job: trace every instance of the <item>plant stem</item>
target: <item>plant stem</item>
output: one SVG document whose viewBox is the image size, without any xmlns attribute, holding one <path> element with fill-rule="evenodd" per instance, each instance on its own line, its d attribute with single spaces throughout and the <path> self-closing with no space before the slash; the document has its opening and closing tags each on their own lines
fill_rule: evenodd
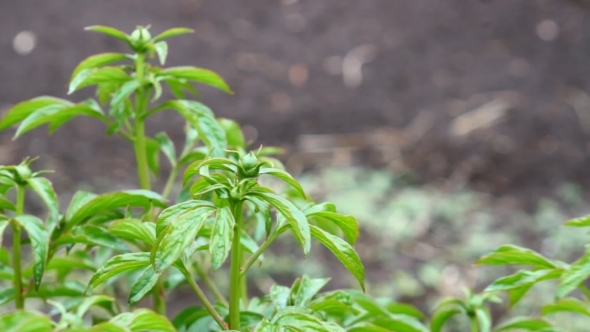
<svg viewBox="0 0 590 332">
<path fill-rule="evenodd" d="M 250 267 L 255 263 L 258 258 L 274 241 L 280 235 L 288 229 L 288 227 L 282 227 L 270 235 L 266 240 L 258 249 L 248 260 L 243 266 L 240 270 L 241 276 L 245 276 Z"/>
<path fill-rule="evenodd" d="M 223 329 L 228 329 L 227 325 L 213 306 L 208 300 L 203 292 L 191 276 L 187 276 L 187 280 L 195 293 L 199 299 L 213 318 L 219 325 Z"/>
<path fill-rule="evenodd" d="M 14 275 L 13 284 L 15 291 L 15 301 L 17 309 L 24 309 L 24 294 L 22 282 L 21 252 L 21 226 L 17 222 L 13 222 L 13 265 Z M 22 215 L 24 211 L 25 188 L 19 184 L 17 188 L 16 215 Z"/>
<path fill-rule="evenodd" d="M 151 190 L 151 183 L 147 158 L 145 130 L 145 119 L 143 116 L 146 111 L 149 102 L 143 83 L 144 79 L 145 53 L 138 53 L 135 62 L 136 68 L 136 75 L 137 79 L 141 84 L 136 93 L 135 113 L 134 144 L 139 181 L 141 189 Z M 166 316 L 166 309 L 165 292 L 162 279 L 159 278 L 153 290 L 153 300 L 154 310 L 159 314 Z"/>
<path fill-rule="evenodd" d="M 213 294 L 213 295 L 217 301 L 227 306 L 228 305 L 228 301 L 227 300 L 217 287 L 212 281 L 208 274 L 203 271 L 198 263 L 193 264 L 193 265 L 198 275 L 204 282 L 207 287 Z"/>
<path fill-rule="evenodd" d="M 580 284 L 578 287 L 578 288 L 584 295 L 589 301 L 590 299 L 590 289 L 587 288 L 584 284 Z"/>
<path fill-rule="evenodd" d="M 242 207 L 243 203 L 242 201 L 234 202 L 232 211 L 235 221 L 234 233 L 231 250 L 230 283 L 229 315 L 229 328 L 235 330 L 240 330 L 240 299 L 242 295 L 241 289 L 241 279 L 242 275 L 240 270 L 241 264 L 241 247 L 240 234 L 242 226 Z"/>
<path fill-rule="evenodd" d="M 163 190 L 162 195 L 165 199 L 169 196 L 175 182 L 178 172 L 178 167 L 174 166 L 173 166 L 169 175 L 167 181 Z"/>
<path fill-rule="evenodd" d="M 477 319 L 474 315 L 473 317 L 470 318 L 471 322 L 471 332 L 478 332 L 479 330 Z"/>
</svg>

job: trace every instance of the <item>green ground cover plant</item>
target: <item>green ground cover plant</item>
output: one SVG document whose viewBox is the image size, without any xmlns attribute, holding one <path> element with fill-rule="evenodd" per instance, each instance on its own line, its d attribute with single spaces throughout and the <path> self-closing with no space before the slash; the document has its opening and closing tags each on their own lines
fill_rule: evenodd
<svg viewBox="0 0 590 332">
<path fill-rule="evenodd" d="M 217 73 L 199 67 L 164 67 L 168 53 L 167 39 L 193 31 L 183 28 L 170 29 L 152 37 L 148 27 L 139 27 L 129 34 L 110 27 L 94 26 L 87 30 L 105 34 L 129 45 L 131 54 L 103 53 L 86 58 L 74 70 L 69 85 L 69 94 L 88 87 L 96 88 L 96 97 L 76 103 L 45 95 L 15 105 L 0 121 L 0 131 L 16 126 L 15 139 L 45 124 L 51 133 L 76 116 L 92 117 L 106 125 L 106 135 L 118 134 L 133 145 L 140 188 L 103 193 L 77 192 L 63 211 L 50 181 L 43 176 L 47 171 L 32 171 L 34 159 L 26 159 L 18 165 L 0 166 L 0 234 L 12 235 L 12 241 L 0 247 L 0 331 L 204 331 L 271 331 L 368 332 L 391 331 L 408 332 L 443 331 L 459 315 L 470 321 L 471 331 L 562 331 L 543 317 L 563 312 L 590 316 L 589 291 L 583 283 L 590 275 L 590 253 L 572 264 L 550 260 L 533 251 L 507 244 L 477 261 L 489 265 L 528 265 L 532 268 L 495 281 L 481 293 L 466 292 L 466 297 L 444 299 L 435 307 L 430 318 L 412 306 L 365 294 L 365 269 L 354 247 L 360 233 L 356 218 L 340 213 L 334 203 L 316 203 L 275 157 L 282 150 L 272 147 L 249 147 L 237 122 L 218 117 L 201 101 L 193 83 L 204 84 L 232 94 L 230 87 Z M 248 290 L 251 270 L 264 263 L 264 254 L 273 243 L 284 240 L 287 232 L 295 239 L 304 256 L 312 255 L 312 241 L 326 247 L 358 283 L 358 288 L 322 291 L 330 280 L 303 275 L 288 285 L 273 285 L 264 296 L 252 296 Z M 535 283 L 552 279 L 559 280 L 555 302 L 545 305 L 539 317 L 517 317 L 508 322 L 493 323 L 488 304 L 499 301 L 498 294 L 507 291 L 512 305 L 519 301 Z M 173 110 L 185 119 L 185 141 L 180 150 L 165 132 L 149 135 L 144 128 L 151 115 Z M 172 317 L 167 307 L 170 293 L 187 289 L 194 293 L 194 303 Z M 28 192 L 36 195 L 46 208 L 43 217 L 27 214 Z M 161 193 L 152 188 L 159 175 L 162 155 L 171 168 Z M 590 217 L 568 221 L 569 226 L 590 227 Z M 279 189 L 264 185 L 268 177 L 284 183 Z M 225 273 L 230 285 L 224 289 L 215 276 Z M 184 190 L 171 198 L 173 185 L 181 180 Z M 577 289 L 583 299 L 568 296 Z M 30 306 L 40 300 L 44 307 Z M 161 101 L 169 93 L 175 98 Z"/>
</svg>

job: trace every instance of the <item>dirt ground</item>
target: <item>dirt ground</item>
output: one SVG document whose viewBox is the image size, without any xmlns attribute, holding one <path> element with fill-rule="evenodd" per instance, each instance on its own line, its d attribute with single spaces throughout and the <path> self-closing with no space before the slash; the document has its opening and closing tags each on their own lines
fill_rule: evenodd
<svg viewBox="0 0 590 332">
<path fill-rule="evenodd" d="M 83 31 L 83 27 L 95 24 L 110 25 L 128 31 L 138 24 L 151 24 L 154 33 L 176 25 L 196 28 L 196 34 L 171 40 L 169 65 L 191 64 L 217 70 L 237 92 L 231 97 L 203 87 L 203 98 L 219 115 L 240 120 L 257 144 L 276 144 L 290 148 L 293 168 L 300 170 L 315 164 L 318 156 L 331 155 L 331 161 L 356 163 L 361 155 L 368 164 L 413 169 L 421 182 L 449 179 L 454 184 L 469 183 L 482 190 L 499 194 L 548 192 L 557 183 L 568 181 L 589 185 L 590 96 L 586 93 L 589 81 L 590 10 L 579 1 L 493 0 L 411 0 L 285 0 L 231 1 L 182 0 L 166 2 L 141 0 L 88 2 L 70 1 L 50 2 L 22 1 L 0 1 L 0 109 L 41 94 L 65 96 L 67 80 L 76 63 L 92 53 L 125 50 L 123 45 L 106 37 Z M 13 143 L 8 132 L 0 134 L 0 162 L 16 162 L 25 155 L 41 155 L 45 167 L 58 169 L 57 186 L 67 188 L 91 174 L 132 182 L 131 164 L 124 158 L 130 148 L 119 139 L 100 139 L 105 129 L 86 119 L 78 119 L 47 140 L 41 129 Z M 174 139 L 181 140 L 181 118 L 160 117 L 151 123 L 151 132 L 167 129 Z M 15 45 L 17 35 L 24 30 L 34 33 L 34 48 L 27 55 Z M 85 91 L 71 97 L 77 101 L 90 96 L 93 91 Z"/>
</svg>

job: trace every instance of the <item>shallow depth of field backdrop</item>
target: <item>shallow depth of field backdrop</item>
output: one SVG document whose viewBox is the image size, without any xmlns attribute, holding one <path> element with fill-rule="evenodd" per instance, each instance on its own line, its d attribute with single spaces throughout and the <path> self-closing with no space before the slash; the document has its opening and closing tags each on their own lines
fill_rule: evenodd
<svg viewBox="0 0 590 332">
<path fill-rule="evenodd" d="M 65 96 L 68 79 L 77 62 L 94 53 L 125 50 L 126 46 L 102 35 L 84 32 L 85 25 L 110 25 L 129 32 L 137 25 L 150 25 L 154 34 L 177 25 L 196 29 L 195 34 L 171 39 L 169 64 L 202 66 L 220 72 L 236 93 L 233 97 L 203 87 L 202 98 L 219 116 L 237 119 L 255 144 L 278 145 L 288 149 L 283 160 L 315 196 L 338 202 L 359 218 L 364 231 L 358 247 L 366 265 L 369 292 L 415 302 L 425 310 L 442 295 L 454 294 L 465 286 L 482 289 L 486 269 L 470 267 L 477 256 L 507 242 L 522 244 L 551 256 L 561 257 L 574 254 L 567 249 L 580 245 L 583 236 L 558 227 L 569 217 L 590 211 L 585 199 L 590 183 L 590 6 L 575 0 L 271 0 L 237 1 L 190 0 L 64 1 L 4 0 L 0 2 L 0 114 L 15 103 L 40 95 Z M 130 187 L 136 180 L 127 157 L 132 150 L 117 138 L 100 140 L 105 130 L 93 120 L 79 118 L 48 139 L 42 129 L 11 143 L 12 132 L 0 133 L 0 163 L 17 163 L 24 156 L 41 156 L 35 167 L 57 170 L 51 177 L 58 192 L 68 193 L 84 187 L 99 191 Z M 291 273 L 321 276 L 327 271 L 341 268 L 329 258 L 315 262 L 305 261 L 306 270 L 276 261 L 271 276 L 290 284 Z M 149 124 L 148 130 L 168 130 L 173 139 L 181 139 L 181 117 L 161 116 Z M 81 101 L 93 92 L 89 88 L 72 96 Z M 334 286 L 346 285 L 348 281 L 334 278 Z M 269 282 L 261 278 L 259 286 L 265 290 Z M 547 241 L 546 234 L 559 234 Z"/>
</svg>

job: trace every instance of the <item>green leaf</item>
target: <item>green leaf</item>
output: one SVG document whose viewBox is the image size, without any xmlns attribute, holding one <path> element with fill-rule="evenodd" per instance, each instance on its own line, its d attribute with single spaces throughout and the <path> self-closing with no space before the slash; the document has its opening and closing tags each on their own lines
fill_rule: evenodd
<svg viewBox="0 0 590 332">
<path fill-rule="evenodd" d="M 347 331 L 350 332 L 391 332 L 391 330 L 369 323 L 364 322 L 362 323 L 356 324 L 348 329 Z"/>
<path fill-rule="evenodd" d="M 164 332 L 177 332 L 171 323 L 163 316 L 159 315 L 148 309 L 139 309 L 132 312 L 122 313 L 110 320 L 110 322 L 115 323 L 120 326 L 128 327 L 133 332 L 153 331 Z"/>
<path fill-rule="evenodd" d="M 304 199 L 306 196 L 304 190 L 302 187 L 290 174 L 283 170 L 275 168 L 261 168 L 259 172 L 259 174 L 267 174 L 273 176 L 282 180 L 290 185 L 298 191 L 302 196 Z"/>
<path fill-rule="evenodd" d="M 456 308 L 445 308 L 440 310 L 437 310 L 432 318 L 430 328 L 430 332 L 440 332 L 447 321 L 458 314 L 462 313 L 463 310 Z"/>
<path fill-rule="evenodd" d="M 15 210 L 15 206 L 14 205 L 11 201 L 4 197 L 5 196 L 0 195 L 0 210 L 8 210 L 13 211 Z M 1 245 L 1 240 L 0 243 Z"/>
<path fill-rule="evenodd" d="M 175 149 L 174 144 L 172 141 L 165 132 L 161 132 L 154 136 L 154 140 L 159 144 L 161 150 L 168 159 L 168 160 L 173 167 L 177 166 L 176 165 L 176 153 Z"/>
<path fill-rule="evenodd" d="M 193 33 L 194 31 L 193 29 L 185 28 L 174 28 L 167 30 L 159 34 L 152 39 L 152 42 L 157 42 L 175 36 L 183 34 Z"/>
<path fill-rule="evenodd" d="M 160 233 L 157 240 L 152 250 L 152 259 L 156 271 L 162 271 L 171 265 L 180 257 L 182 253 L 194 240 L 197 234 L 204 222 L 215 210 L 209 206 L 201 206 L 196 208 L 187 210 L 180 213 L 171 218 L 166 229 Z M 161 253 L 160 259 L 156 260 L 155 257 L 156 251 Z"/>
<path fill-rule="evenodd" d="M 232 120 L 223 118 L 218 118 L 217 120 L 220 125 L 223 129 L 228 143 L 228 147 L 239 148 L 246 149 L 246 143 L 241 129 L 238 123 Z"/>
<path fill-rule="evenodd" d="M 301 279 L 300 285 L 294 300 L 293 306 L 306 306 L 311 300 L 330 280 L 329 278 L 319 279 L 312 279 L 305 275 Z"/>
<path fill-rule="evenodd" d="M 512 289 L 509 292 L 509 299 L 510 307 L 514 307 L 534 285 L 533 283 L 529 283 L 531 284 L 526 284 L 523 286 Z"/>
<path fill-rule="evenodd" d="M 332 332 L 324 327 L 322 323 L 319 319 L 312 315 L 303 311 L 301 307 L 287 307 L 278 311 L 273 318 L 271 322 L 275 325 L 278 326 L 288 327 L 298 329 L 295 331 L 304 331 L 327 332 Z"/>
<path fill-rule="evenodd" d="M 150 253 L 140 252 L 142 253 L 128 253 L 112 257 L 94 274 L 88 284 L 88 290 L 95 288 L 109 279 L 119 274 L 140 269 L 150 265 Z"/>
<path fill-rule="evenodd" d="M 229 207 L 218 208 L 214 225 L 211 234 L 209 248 L 211 255 L 211 262 L 213 270 L 217 270 L 226 260 L 230 250 L 232 241 L 234 234 L 235 219 Z"/>
<path fill-rule="evenodd" d="M 210 70 L 205 69 L 196 67 L 184 66 L 178 67 L 170 67 L 164 70 L 159 73 L 160 76 L 170 76 L 174 77 L 178 79 L 185 79 L 193 81 L 214 87 L 228 93 L 233 93 L 227 84 L 219 75 L 214 72 Z"/>
<path fill-rule="evenodd" d="M 98 213 L 110 210 L 127 207 L 139 207 L 148 208 L 152 206 L 159 207 L 166 207 L 165 199 L 160 195 L 154 192 L 146 190 L 127 190 L 109 193 L 97 196 L 93 194 L 83 192 L 74 196 L 66 215 L 66 224 L 70 227 Z"/>
<path fill-rule="evenodd" d="M 159 154 L 161 148 L 159 144 L 156 140 L 150 138 L 146 138 L 146 148 L 147 160 L 148 166 L 151 172 L 157 177 L 159 172 Z"/>
<path fill-rule="evenodd" d="M 542 319 L 538 319 L 525 317 L 517 317 L 507 322 L 502 324 L 494 329 L 493 331 L 496 332 L 506 331 L 510 331 L 514 329 L 522 329 L 528 331 L 535 331 L 539 330 L 543 328 L 551 327 L 551 324 L 546 321 Z"/>
<path fill-rule="evenodd" d="M 6 313 L 0 316 L 0 331 L 9 332 L 54 332 L 53 323 L 50 318 L 40 313 L 33 311 L 14 311 L 12 312 Z"/>
<path fill-rule="evenodd" d="M 561 298 L 565 296 L 575 289 L 585 280 L 590 276 L 590 245 L 587 245 L 585 254 L 581 257 L 568 268 L 563 273 L 556 291 L 557 298 Z"/>
<path fill-rule="evenodd" d="M 111 63 L 124 60 L 130 59 L 130 56 L 126 54 L 116 53 L 104 53 L 91 56 L 82 61 L 74 70 L 71 76 L 70 81 L 74 79 L 80 72 L 85 69 L 89 69 L 99 67 Z"/>
<path fill-rule="evenodd" d="M 587 304 L 577 299 L 573 298 L 564 298 L 555 303 L 548 304 L 543 307 L 541 312 L 543 316 L 544 316 L 560 312 L 567 312 L 581 314 L 590 317 L 590 312 L 589 308 Z"/>
<path fill-rule="evenodd" d="M 22 121 L 34 112 L 42 108 L 53 105 L 57 105 L 68 106 L 73 104 L 66 100 L 58 98 L 47 96 L 42 96 L 40 97 L 34 98 L 16 105 L 7 112 L 0 123 L 0 130 L 3 130 L 17 123 Z"/>
<path fill-rule="evenodd" d="M 160 273 L 156 273 L 153 266 L 149 264 L 145 269 L 131 288 L 128 300 L 129 303 L 135 303 L 140 301 L 154 286 L 157 282 L 159 277 L 160 277 Z"/>
<path fill-rule="evenodd" d="M 70 82 L 68 93 L 69 94 L 88 86 L 104 83 L 121 83 L 129 81 L 131 78 L 124 70 L 118 67 L 100 67 L 102 68 L 85 69 L 80 71 Z"/>
<path fill-rule="evenodd" d="M 108 322 L 104 322 L 90 328 L 83 332 L 127 332 L 131 331 L 128 328 L 122 327 L 117 324 Z"/>
<path fill-rule="evenodd" d="M 112 97 L 110 105 L 111 108 L 115 108 L 127 99 L 133 93 L 140 87 L 141 87 L 141 83 L 137 80 L 133 79 L 133 80 L 126 81 Z"/>
<path fill-rule="evenodd" d="M 85 28 L 85 30 L 93 31 L 105 34 L 118 39 L 128 42 L 130 42 L 130 36 L 123 32 L 117 29 L 111 27 L 95 25 L 96 26 L 90 26 Z"/>
<path fill-rule="evenodd" d="M 155 229 L 152 227 L 148 227 L 146 223 L 136 219 L 121 219 L 113 222 L 109 227 L 109 232 L 114 236 L 118 237 L 122 239 L 134 241 L 138 240 L 146 243 L 147 244 L 153 245 L 156 239 L 155 234 Z"/>
<path fill-rule="evenodd" d="M 9 223 L 8 219 L 6 216 L 2 215 L 0 215 L 0 247 L 2 247 L 3 234 L 5 230 Z M 3 265 L 1 264 L 0 264 L 1 267 Z"/>
<path fill-rule="evenodd" d="M 47 223 L 47 227 L 49 232 L 51 233 L 54 227 L 58 222 L 60 212 L 59 211 L 59 206 L 56 194 L 50 181 L 44 178 L 36 177 L 37 178 L 32 178 L 27 181 L 27 185 L 34 191 L 37 193 L 42 200 L 49 211 Z"/>
<path fill-rule="evenodd" d="M 541 255 L 531 250 L 512 245 L 505 245 L 500 247 L 493 252 L 479 259 L 475 264 L 496 265 L 532 265 L 537 267 L 550 268 L 556 268 L 555 264 Z"/>
<path fill-rule="evenodd" d="M 190 179 L 196 175 L 200 175 L 200 169 L 205 166 L 211 169 L 217 169 L 231 172 L 235 172 L 237 169 L 236 163 L 231 160 L 224 158 L 211 158 L 204 160 L 197 160 L 187 167 L 185 173 L 183 177 L 183 185 L 186 186 Z"/>
<path fill-rule="evenodd" d="M 47 232 L 41 220 L 33 216 L 27 215 L 19 215 L 14 218 L 28 234 L 32 244 L 34 260 L 34 275 L 35 289 L 37 290 L 41 283 L 46 264 L 48 251 L 48 241 L 49 241 Z"/>
<path fill-rule="evenodd" d="M 350 216 L 342 215 L 334 212 L 324 211 L 317 211 L 319 212 L 306 213 L 308 218 L 323 218 L 329 220 L 338 226 L 342 231 L 347 240 L 351 245 L 355 243 L 359 235 L 359 225 L 357 221 L 354 217 Z"/>
<path fill-rule="evenodd" d="M 357 280 L 364 292 L 365 288 L 365 271 L 361 261 L 358 255 L 349 243 L 315 226 L 311 225 L 310 227 L 311 231 L 311 235 L 329 249 L 341 262 Z"/>
<path fill-rule="evenodd" d="M 515 289 L 527 285 L 533 285 L 539 282 L 547 280 L 559 278 L 564 271 L 560 269 L 540 269 L 542 270 L 530 271 L 522 270 L 510 276 L 503 277 L 496 280 L 490 285 L 486 287 L 485 292 L 504 291 Z"/>
<path fill-rule="evenodd" d="M 154 44 L 155 49 L 159 59 L 161 65 L 164 65 L 167 57 L 168 51 L 168 45 L 165 41 L 161 41 Z"/>
<path fill-rule="evenodd" d="M 291 292 L 291 289 L 287 287 L 279 285 L 273 284 L 270 290 L 270 298 L 273 303 L 276 307 L 277 309 L 281 309 L 286 307 L 289 305 L 289 301 Z"/>
<path fill-rule="evenodd" d="M 158 217 L 156 223 L 156 238 L 158 238 L 161 234 L 168 226 L 168 225 L 180 215 L 188 210 L 196 209 L 197 208 L 206 206 L 215 209 L 215 205 L 210 202 L 201 200 L 191 200 L 174 205 L 167 208 L 162 211 Z"/>
<path fill-rule="evenodd" d="M 260 191 L 253 191 L 252 194 L 262 200 L 267 202 L 271 205 L 276 208 L 279 213 L 284 216 L 291 226 L 297 239 L 303 248 L 305 257 L 309 253 L 311 246 L 310 226 L 305 215 L 292 203 L 286 199 L 277 195 L 271 193 Z"/>
<path fill-rule="evenodd" d="M 114 236 L 105 229 L 101 227 L 93 225 L 84 225 L 82 226 L 74 227 L 68 232 L 59 237 L 54 243 L 55 246 L 60 246 L 66 244 L 85 244 L 91 246 L 95 245 L 113 249 L 122 252 L 128 251 L 128 248 Z"/>
<path fill-rule="evenodd" d="M 112 311 L 108 309 L 116 300 L 112 297 L 104 295 L 94 295 L 85 298 L 78 306 L 77 304 L 76 312 L 76 316 L 82 318 L 87 311 L 92 307 L 97 305 L 110 311 Z"/>
</svg>

